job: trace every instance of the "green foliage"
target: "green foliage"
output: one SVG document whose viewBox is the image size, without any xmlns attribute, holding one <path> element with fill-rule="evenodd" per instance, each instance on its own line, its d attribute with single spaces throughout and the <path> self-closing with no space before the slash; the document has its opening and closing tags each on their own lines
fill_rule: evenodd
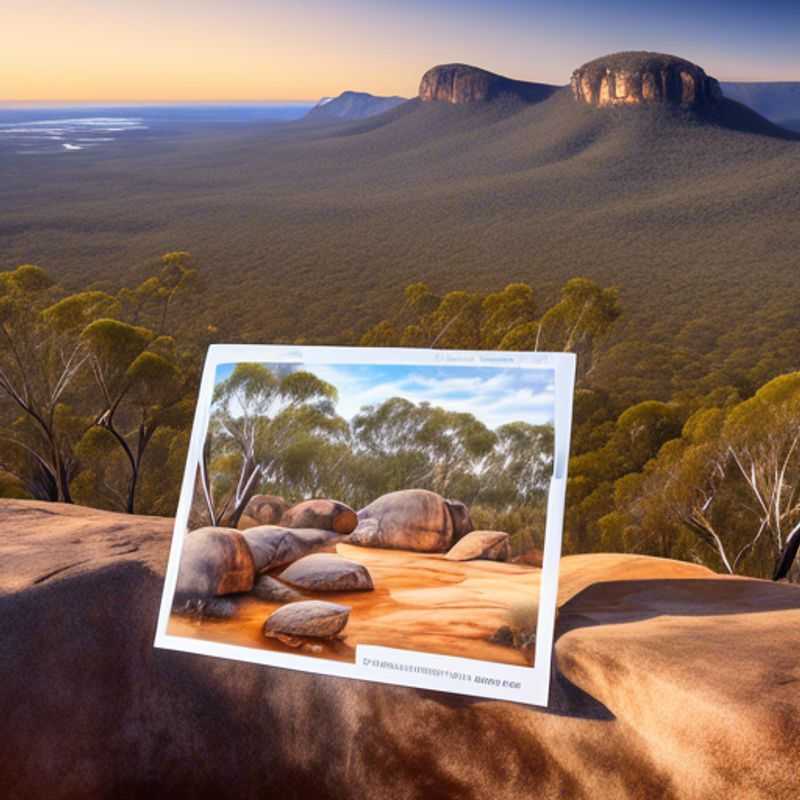
<svg viewBox="0 0 800 800">
<path fill-rule="evenodd" d="M 121 309 L 121 305 L 118 299 L 104 292 L 96 291 L 88 291 L 66 296 L 43 311 L 43 319 L 52 329 L 62 333 L 73 332 L 81 333 L 93 320 L 117 316 Z"/>
<path fill-rule="evenodd" d="M 404 302 L 391 318 L 377 323 L 361 336 L 362 346 L 395 346 L 477 350 L 492 349 L 531 351 L 544 350 L 564 350 L 578 353 L 580 379 L 591 371 L 596 347 L 608 334 L 621 312 L 616 289 L 603 288 L 587 278 L 576 278 L 566 282 L 559 301 L 539 316 L 533 288 L 523 283 L 508 284 L 502 291 L 484 294 L 456 289 L 439 298 L 422 282 L 406 287 Z"/>
<path fill-rule="evenodd" d="M 768 577 L 787 540 L 788 533 L 800 520 L 797 492 L 800 476 L 800 372 L 774 378 L 747 400 L 724 407 L 701 407 L 687 419 L 681 430 L 633 473 L 617 480 L 613 509 L 597 523 L 607 542 L 616 530 L 628 531 L 637 540 L 637 550 L 696 560 L 723 571 Z"/>
<path fill-rule="evenodd" d="M 520 551 L 541 542 L 544 510 L 552 460 L 553 434 L 551 426 L 532 426 L 520 421 L 492 431 L 472 415 L 395 397 L 373 406 L 365 406 L 350 424 L 335 414 L 331 402 L 336 390 L 303 370 L 282 374 L 263 365 L 241 364 L 217 385 L 206 450 L 204 487 L 198 498 L 206 497 L 204 513 L 197 504 L 194 515 L 199 519 L 234 523 L 237 511 L 256 490 L 285 496 L 291 502 L 315 496 L 337 497 L 358 508 L 380 495 L 405 488 L 425 488 L 462 501 L 479 510 L 479 518 L 511 532 Z"/>
<path fill-rule="evenodd" d="M 207 520 L 212 524 L 236 525 L 248 501 L 262 484 L 284 480 L 286 473 L 297 473 L 299 463 L 312 463 L 302 455 L 310 452 L 314 443 L 323 443 L 325 435 L 339 441 L 346 425 L 335 414 L 333 402 L 336 396 L 335 388 L 308 372 L 274 371 L 261 364 L 241 363 L 235 366 L 228 377 L 216 385 L 213 396 L 212 415 L 205 446 L 205 455 L 200 478 Z"/>
<path fill-rule="evenodd" d="M 144 281 L 136 290 L 123 289 L 116 296 L 95 288 L 67 294 L 38 267 L 27 265 L 0 274 L 0 439 L 3 443 L 0 472 L 13 477 L 11 484 L 31 497 L 67 501 L 77 498 L 92 505 L 133 511 L 148 449 L 155 436 L 163 429 L 168 440 L 179 443 L 161 461 L 173 470 L 168 480 L 162 480 L 160 493 L 152 491 L 144 508 L 170 509 L 159 499 L 176 493 L 167 483 L 179 484 L 181 446 L 185 446 L 185 430 L 190 418 L 199 351 L 198 343 L 188 342 L 180 352 L 173 337 L 157 334 L 137 322 L 144 317 L 142 304 L 147 297 L 159 297 L 157 319 L 163 331 L 170 302 L 188 292 L 197 281 L 187 253 L 166 255 L 160 275 Z M 134 295 L 143 301 L 136 308 L 129 299 Z"/>
<path fill-rule="evenodd" d="M 480 328 L 481 343 L 488 349 L 498 349 L 511 332 L 522 328 L 537 319 L 537 306 L 534 290 L 526 284 L 515 283 L 507 285 L 503 291 L 487 294 L 482 303 L 483 315 Z M 515 349 L 506 346 L 502 349 Z"/>
<path fill-rule="evenodd" d="M 578 354 L 579 387 L 576 393 L 565 543 L 567 552 L 613 549 L 694 560 L 720 570 L 767 576 L 790 531 L 800 522 L 800 373 L 780 374 L 798 355 L 794 315 L 766 310 L 722 331 L 709 317 L 690 320 L 670 332 L 670 322 L 654 323 L 648 338 L 621 319 L 618 293 L 584 278 L 570 279 L 552 304 L 536 302 L 544 295 L 521 281 L 488 293 L 458 289 L 439 295 L 422 281 L 406 287 L 399 305 L 360 337 L 364 345 L 520 349 L 570 349 Z M 158 273 L 114 294 L 95 288 L 67 294 L 40 268 L 28 264 L 0 274 L 0 495 L 84 501 L 95 506 L 169 514 L 176 504 L 203 346 L 220 331 L 200 318 L 188 327 L 180 304 L 202 288 L 188 253 L 165 255 Z M 490 432 L 473 417 L 396 398 L 363 411 L 350 426 L 334 414 L 335 389 L 309 373 L 272 371 L 260 365 L 240 364 L 216 389 L 207 460 L 214 513 L 231 523 L 255 489 L 286 494 L 290 499 L 323 494 L 341 497 L 358 506 L 387 491 L 416 484 L 467 501 L 481 527 L 510 530 L 517 553 L 540 545 L 552 430 L 518 423 Z M 766 335 L 772 347 L 760 349 Z"/>
</svg>

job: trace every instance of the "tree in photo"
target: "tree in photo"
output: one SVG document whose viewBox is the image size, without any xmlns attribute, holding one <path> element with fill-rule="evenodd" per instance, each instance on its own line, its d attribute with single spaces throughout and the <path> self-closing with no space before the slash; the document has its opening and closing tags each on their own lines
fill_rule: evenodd
<svg viewBox="0 0 800 800">
<path fill-rule="evenodd" d="M 241 363 L 235 366 L 230 375 L 215 387 L 211 416 L 200 468 L 199 481 L 209 524 L 235 526 L 251 497 L 263 483 L 281 480 L 281 469 L 288 465 L 280 460 L 292 446 L 298 446 L 303 437 L 315 431 L 341 431 L 343 422 L 336 417 L 333 401 L 336 397 L 336 389 L 312 374 L 303 371 L 275 372 L 260 364 Z"/>
</svg>

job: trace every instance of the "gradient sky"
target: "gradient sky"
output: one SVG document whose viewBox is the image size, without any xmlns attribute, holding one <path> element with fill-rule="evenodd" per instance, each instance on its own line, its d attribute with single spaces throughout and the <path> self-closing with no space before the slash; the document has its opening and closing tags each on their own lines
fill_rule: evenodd
<svg viewBox="0 0 800 800">
<path fill-rule="evenodd" d="M 309 372 L 336 387 L 338 394 L 336 409 L 338 414 L 349 421 L 366 406 L 379 405 L 390 398 L 402 397 L 416 404 L 424 402 L 453 411 L 471 413 L 491 429 L 513 421 L 523 421 L 532 424 L 553 423 L 555 396 L 553 369 L 438 366 L 383 364 L 336 365 L 307 363 L 302 365 L 281 364 L 278 368 L 300 369 Z M 216 384 L 227 379 L 235 366 L 226 364 L 218 366 L 215 376 Z M 277 365 L 265 364 L 268 368 L 275 369 Z"/>
<path fill-rule="evenodd" d="M 573 68 L 599 55 L 625 49 L 645 49 L 674 53 L 694 61 L 721 80 L 800 80 L 800 16 L 796 0 L 703 0 L 650 3 L 634 0 L 523 2 L 517 0 L 425 2 L 387 2 L 383 0 L 288 3 L 254 0 L 3 0 L 0 16 L 0 101 L 94 101 L 311 100 L 347 89 L 412 96 L 425 69 L 435 64 L 462 60 L 517 78 L 565 84 Z"/>
</svg>

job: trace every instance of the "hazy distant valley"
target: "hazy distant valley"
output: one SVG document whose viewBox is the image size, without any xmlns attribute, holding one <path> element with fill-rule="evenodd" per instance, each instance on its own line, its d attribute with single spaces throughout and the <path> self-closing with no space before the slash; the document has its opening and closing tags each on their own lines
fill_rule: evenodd
<svg viewBox="0 0 800 800">
<path fill-rule="evenodd" d="M 700 122 L 689 115 L 658 108 L 594 109 L 579 107 L 565 88 L 541 103 L 527 104 L 509 97 L 471 106 L 411 101 L 368 120 L 325 125 L 252 123 L 151 137 L 131 134 L 123 145 L 41 159 L 4 158 L 0 200 L 3 267 L 35 261 L 73 287 L 95 280 L 118 284 L 121 275 L 141 273 L 163 251 L 189 249 L 201 264 L 211 290 L 201 301 L 207 310 L 225 306 L 225 318 L 215 320 L 227 336 L 267 341 L 278 336 L 327 337 L 374 322 L 385 299 L 413 280 L 426 279 L 435 287 L 489 287 L 520 279 L 551 288 L 577 273 L 622 287 L 630 316 L 651 319 L 664 304 L 683 306 L 686 319 L 707 299 L 725 303 L 745 318 L 769 298 L 784 299 L 794 280 L 800 232 L 792 223 L 800 209 L 798 144 L 774 135 L 752 134 Z M 269 315 L 253 306 L 253 295 L 264 297 Z M 304 308 L 302 331 L 295 326 L 297 307 Z M 337 316 L 312 311 L 316 306 L 337 309 Z"/>
</svg>

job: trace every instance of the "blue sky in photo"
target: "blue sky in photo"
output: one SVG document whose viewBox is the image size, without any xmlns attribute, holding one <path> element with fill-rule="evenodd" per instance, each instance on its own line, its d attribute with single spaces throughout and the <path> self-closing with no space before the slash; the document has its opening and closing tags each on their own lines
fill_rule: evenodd
<svg viewBox="0 0 800 800">
<path fill-rule="evenodd" d="M 416 404 L 426 402 L 452 411 L 469 412 L 492 429 L 511 421 L 523 421 L 533 424 L 552 423 L 554 416 L 554 373 L 552 369 L 443 366 L 437 365 L 399 365 L 265 364 L 269 368 L 280 367 L 306 370 L 335 386 L 338 392 L 337 413 L 349 421 L 365 406 L 379 404 L 392 397 L 402 397 Z M 235 365 L 227 364 L 217 367 L 216 383 L 226 380 Z"/>
</svg>

